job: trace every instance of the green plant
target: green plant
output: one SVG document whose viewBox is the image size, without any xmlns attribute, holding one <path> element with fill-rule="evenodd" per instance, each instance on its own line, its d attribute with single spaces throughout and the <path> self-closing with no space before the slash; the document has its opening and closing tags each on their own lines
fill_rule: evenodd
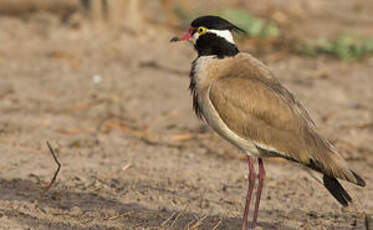
<svg viewBox="0 0 373 230">
<path fill-rule="evenodd" d="M 373 38 L 369 38 L 363 40 L 356 37 L 353 37 L 345 33 L 339 36 L 334 40 L 329 40 L 324 38 L 320 39 L 316 45 L 312 45 L 308 44 L 302 46 L 300 50 L 303 54 L 311 56 L 315 56 L 321 54 L 326 54 L 338 57 L 344 61 L 352 61 L 356 59 L 373 53 Z"/>
</svg>

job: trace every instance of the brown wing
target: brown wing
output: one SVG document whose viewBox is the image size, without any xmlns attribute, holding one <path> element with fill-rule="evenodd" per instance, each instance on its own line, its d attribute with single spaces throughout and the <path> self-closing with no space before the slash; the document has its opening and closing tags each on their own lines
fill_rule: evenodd
<svg viewBox="0 0 373 230">
<path fill-rule="evenodd" d="M 225 77 L 215 82 L 211 87 L 209 96 L 212 103 L 222 119 L 227 125 L 231 129 L 241 137 L 252 140 L 262 146 L 267 146 L 267 149 L 274 151 L 286 157 L 292 158 L 298 161 L 302 161 L 302 152 L 299 152 L 300 148 L 305 154 L 304 143 L 301 136 L 305 121 L 292 110 L 292 106 L 263 82 L 255 78 L 242 78 L 244 77 L 235 78 Z"/>
<path fill-rule="evenodd" d="M 346 163 L 343 159 L 333 148 L 329 143 L 325 140 L 314 130 L 312 122 L 304 108 L 298 103 L 290 93 L 275 80 L 271 81 L 268 77 L 261 79 L 257 77 L 233 77 L 227 76 L 215 81 L 210 87 L 209 97 L 215 109 L 226 124 L 230 129 L 243 138 L 249 139 L 255 142 L 258 149 L 301 163 L 332 177 L 337 177 L 358 184 L 362 183 L 348 167 Z"/>
</svg>

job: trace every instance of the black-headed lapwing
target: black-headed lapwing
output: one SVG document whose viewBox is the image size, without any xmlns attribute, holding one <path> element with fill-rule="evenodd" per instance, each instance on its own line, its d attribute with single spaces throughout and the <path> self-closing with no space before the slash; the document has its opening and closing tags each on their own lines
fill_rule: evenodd
<svg viewBox="0 0 373 230">
<path fill-rule="evenodd" d="M 218 16 L 203 16 L 195 19 L 187 32 L 178 37 L 174 37 L 171 41 L 192 41 L 199 56 L 193 61 L 190 76 L 190 89 L 192 93 L 194 111 L 199 118 L 203 119 L 221 136 L 247 154 L 249 170 L 249 183 L 242 225 L 242 230 L 246 229 L 248 211 L 255 181 L 255 172 L 252 157 L 258 157 L 259 173 L 259 181 L 252 224 L 252 229 L 256 226 L 258 211 L 265 172 L 262 158 L 269 157 L 280 157 L 306 166 L 323 174 L 323 182 L 326 188 L 341 205 L 346 206 L 352 199 L 342 186 L 337 179 L 345 180 L 360 186 L 365 186 L 364 180 L 356 173 L 350 167 L 333 146 L 316 130 L 315 125 L 308 113 L 294 95 L 281 85 L 267 66 L 249 54 L 240 52 L 233 39 L 232 32 L 243 32 L 245 31 Z"/>
</svg>

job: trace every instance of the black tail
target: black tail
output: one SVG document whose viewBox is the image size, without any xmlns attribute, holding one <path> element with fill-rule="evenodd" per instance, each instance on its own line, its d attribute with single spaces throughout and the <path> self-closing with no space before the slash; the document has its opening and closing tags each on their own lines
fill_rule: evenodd
<svg viewBox="0 0 373 230">
<path fill-rule="evenodd" d="M 357 185 L 364 187 L 366 184 L 364 180 L 358 175 L 353 171 L 351 171 L 355 178 L 357 182 Z"/>
<path fill-rule="evenodd" d="M 331 177 L 324 174 L 323 179 L 324 185 L 337 201 L 344 206 L 348 206 L 348 202 L 350 202 L 353 200 L 336 178 Z"/>
</svg>

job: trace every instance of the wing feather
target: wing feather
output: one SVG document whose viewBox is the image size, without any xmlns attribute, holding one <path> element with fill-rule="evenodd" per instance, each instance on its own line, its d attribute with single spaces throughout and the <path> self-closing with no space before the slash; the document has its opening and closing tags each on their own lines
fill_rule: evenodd
<svg viewBox="0 0 373 230">
<path fill-rule="evenodd" d="M 362 186 L 365 185 L 364 181 L 351 170 L 344 159 L 339 155 L 331 144 L 320 135 L 316 131 L 313 123 L 307 112 L 299 102 L 297 102 L 293 95 L 273 79 L 269 78 L 247 77 L 231 77 L 227 76 L 217 80 L 210 86 L 209 95 L 209 99 L 222 120 L 230 129 L 242 138 L 253 141 L 256 145 L 257 149 L 271 156 L 278 156 L 303 164 L 332 178 L 337 177 Z"/>
<path fill-rule="evenodd" d="M 227 77 L 217 80 L 211 87 L 209 97 L 217 112 L 230 129 L 242 137 L 250 139 L 257 143 L 260 148 L 280 154 L 287 158 L 293 158 L 298 161 L 302 161 L 302 153 L 298 150 L 304 148 L 305 142 L 303 135 L 304 129 L 307 125 L 307 120 L 294 110 L 295 103 L 289 102 L 285 97 L 273 90 L 267 83 L 256 78 L 248 78 L 240 77 L 236 78 Z M 293 97 L 287 97 L 293 99 Z"/>
</svg>

